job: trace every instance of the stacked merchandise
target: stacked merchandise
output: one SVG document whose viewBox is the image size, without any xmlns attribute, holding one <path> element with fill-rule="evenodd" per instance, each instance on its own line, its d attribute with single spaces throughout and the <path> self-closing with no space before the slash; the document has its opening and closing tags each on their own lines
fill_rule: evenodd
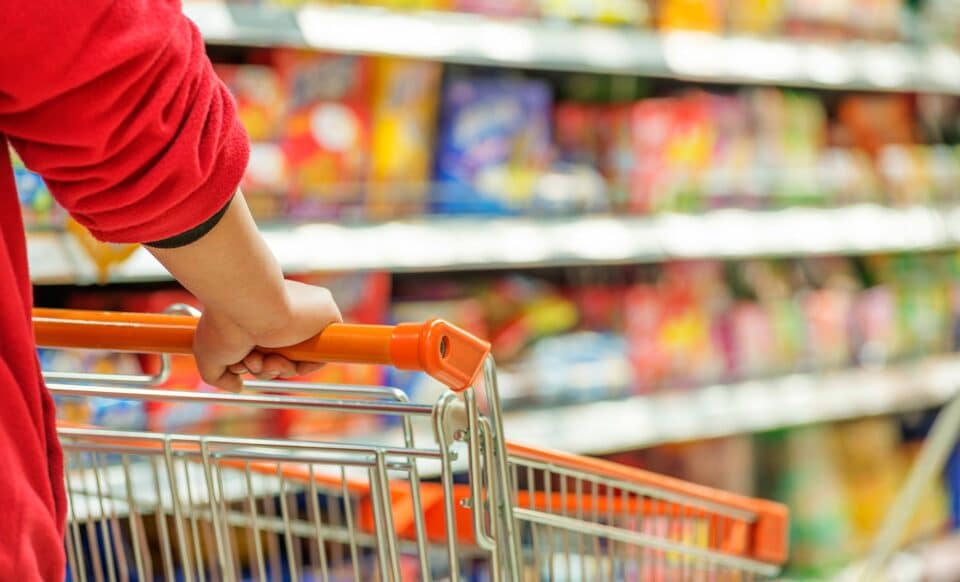
<svg viewBox="0 0 960 582">
<path fill-rule="evenodd" d="M 554 84 L 545 78 L 496 75 L 470 70 L 452 69 L 442 85 L 439 63 L 282 50 L 250 52 L 247 65 L 217 65 L 217 71 L 235 95 L 240 115 L 253 141 L 251 160 L 243 185 L 254 213 L 265 221 L 377 220 L 426 214 L 549 215 L 600 212 L 697 212 L 721 207 L 774 208 L 799 205 L 834 206 L 864 202 L 900 205 L 954 202 L 960 173 L 960 147 L 947 145 L 958 141 L 958 98 L 887 95 L 850 95 L 826 101 L 811 93 L 761 88 L 724 93 L 689 92 L 665 97 L 646 97 L 652 92 L 635 79 L 576 74 Z M 21 166 L 16 170 L 30 225 L 59 224 L 63 221 L 42 181 Z"/>
<path fill-rule="evenodd" d="M 716 262 L 684 262 L 601 273 L 536 277 L 526 276 L 432 277 L 403 279 L 398 283 L 393 311 L 394 320 L 414 320 L 437 315 L 456 321 L 493 342 L 494 355 L 505 370 L 502 393 L 514 405 L 542 405 L 565 401 L 587 400 L 802 372 L 817 372 L 854 365 L 881 366 L 895 361 L 955 350 L 960 320 L 960 256 L 931 255 L 854 259 L 758 260 L 727 264 Z M 391 382 L 416 392 L 435 389 L 423 377 L 402 375 Z"/>
<path fill-rule="evenodd" d="M 239 112 L 253 142 L 250 166 L 242 186 L 256 215 L 269 219 L 340 219 L 361 217 L 382 218 L 394 213 L 417 214 L 422 212 L 430 170 L 429 165 L 440 71 L 439 64 L 391 59 L 376 59 L 288 50 L 258 53 L 251 60 L 264 62 L 250 65 L 217 65 L 217 71 L 236 97 Z"/>
<path fill-rule="evenodd" d="M 269 54 L 275 67 L 256 65 L 224 66 L 217 68 L 238 97 L 239 108 L 256 144 L 244 186 L 259 217 L 267 219 L 376 219 L 423 214 L 563 214 L 611 211 L 644 214 L 663 211 L 695 212 L 720 207 L 766 208 L 799 205 L 833 206 L 863 202 L 899 205 L 954 201 L 960 169 L 960 147 L 924 144 L 955 142 L 957 99 L 890 95 L 842 97 L 830 112 L 815 94 L 756 88 L 731 94 L 693 93 L 637 100 L 645 93 L 635 82 L 603 77 L 571 78 L 558 89 L 544 79 L 487 75 L 454 70 L 441 88 L 437 65 L 409 61 L 281 52 Z"/>
<path fill-rule="evenodd" d="M 612 206 L 639 213 L 662 211 L 696 211 L 727 206 L 758 208 L 803 205 L 841 205 L 862 202 L 875 202 L 898 205 L 952 200 L 960 167 L 960 149 L 939 145 L 921 145 L 921 130 L 916 119 L 921 108 L 903 96 L 851 96 L 840 99 L 833 122 L 820 99 L 810 94 L 755 88 L 732 95 L 694 93 L 679 97 L 647 99 L 627 106 L 561 103 L 555 109 L 556 142 L 562 160 L 595 160 L 607 179 Z M 940 129 L 947 121 L 942 114 L 931 122 Z"/>
</svg>

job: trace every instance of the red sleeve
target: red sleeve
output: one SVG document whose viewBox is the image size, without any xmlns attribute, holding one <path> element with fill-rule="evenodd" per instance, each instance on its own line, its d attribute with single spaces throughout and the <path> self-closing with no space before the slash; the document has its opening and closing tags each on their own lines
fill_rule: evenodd
<svg viewBox="0 0 960 582">
<path fill-rule="evenodd" d="M 99 239 L 117 242 L 143 242 L 163 239 L 185 232 L 213 216 L 234 194 L 247 164 L 249 145 L 229 94 L 213 72 L 197 28 L 182 15 L 180 0 L 0 0 L 0 40 L 0 133 L 5 133 L 28 167 L 43 176 L 57 200 Z"/>
</svg>

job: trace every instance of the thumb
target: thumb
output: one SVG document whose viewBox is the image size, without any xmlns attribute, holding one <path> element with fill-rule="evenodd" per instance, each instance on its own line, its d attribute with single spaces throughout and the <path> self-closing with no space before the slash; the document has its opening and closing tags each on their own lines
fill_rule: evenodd
<svg viewBox="0 0 960 582">
<path fill-rule="evenodd" d="M 242 391 L 243 387 L 243 382 L 242 377 L 227 370 L 212 384 L 216 387 L 231 392 L 238 393 Z"/>
</svg>

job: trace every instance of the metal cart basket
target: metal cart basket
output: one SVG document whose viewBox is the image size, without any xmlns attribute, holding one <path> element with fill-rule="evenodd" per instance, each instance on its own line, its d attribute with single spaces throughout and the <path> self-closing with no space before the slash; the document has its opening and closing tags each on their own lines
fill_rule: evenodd
<svg viewBox="0 0 960 582">
<path fill-rule="evenodd" d="M 511 443 L 504 438 L 495 369 L 488 344 L 441 320 L 393 326 L 332 325 L 312 340 L 278 351 L 296 360 L 381 364 L 425 372 L 449 387 L 434 404 L 410 403 L 402 391 L 386 387 L 325 385 L 291 382 L 249 382 L 243 394 L 158 388 L 166 379 L 166 367 L 153 376 L 45 372 L 50 392 L 64 397 L 128 399 L 250 408 L 316 410 L 392 417 L 402 436 L 399 443 L 323 441 L 118 430 L 95 426 L 60 425 L 59 432 L 65 455 L 69 510 L 66 546 L 70 579 L 82 581 L 153 580 L 374 580 L 735 581 L 775 577 L 787 555 L 787 510 L 779 504 L 728 493 L 604 461 Z M 169 354 L 190 354 L 196 318 L 177 314 L 135 314 L 37 309 L 33 315 L 39 346 Z M 429 440 L 414 428 L 417 423 L 430 427 Z"/>
</svg>

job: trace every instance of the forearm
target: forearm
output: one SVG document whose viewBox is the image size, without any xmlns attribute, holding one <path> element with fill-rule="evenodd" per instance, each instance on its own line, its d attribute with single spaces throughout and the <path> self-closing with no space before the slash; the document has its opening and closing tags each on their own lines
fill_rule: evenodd
<svg viewBox="0 0 960 582">
<path fill-rule="evenodd" d="M 281 268 L 260 234 L 242 196 L 238 192 L 218 223 L 197 241 L 175 248 L 146 247 L 180 283 L 196 296 L 206 308 L 228 318 L 248 333 L 256 337 L 269 336 L 288 323 L 289 301 L 283 281 Z"/>
</svg>

